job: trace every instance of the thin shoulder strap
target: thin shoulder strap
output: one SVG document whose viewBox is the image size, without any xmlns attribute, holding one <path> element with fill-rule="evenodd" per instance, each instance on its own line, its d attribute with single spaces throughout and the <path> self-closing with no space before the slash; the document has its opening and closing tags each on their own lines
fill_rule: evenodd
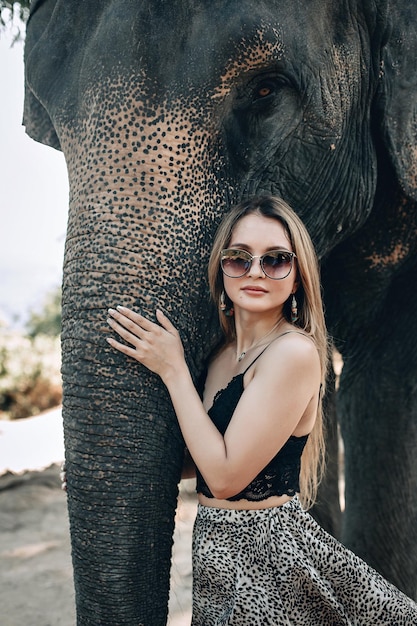
<svg viewBox="0 0 417 626">
<path fill-rule="evenodd" d="M 297 333 L 309 338 L 311 337 L 307 334 L 303 332 L 296 330 L 289 330 L 282 333 L 276 337 L 268 344 L 265 347 L 255 358 L 247 367 L 242 374 L 243 377 L 246 373 L 252 366 L 262 355 L 269 347 L 270 345 L 283 336 L 290 333 Z"/>
</svg>

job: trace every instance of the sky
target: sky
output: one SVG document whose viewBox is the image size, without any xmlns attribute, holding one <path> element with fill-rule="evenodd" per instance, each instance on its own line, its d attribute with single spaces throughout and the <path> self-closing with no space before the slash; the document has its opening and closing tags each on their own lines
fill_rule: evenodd
<svg viewBox="0 0 417 626">
<path fill-rule="evenodd" d="M 68 185 L 66 167 L 62 153 L 34 141 L 26 135 L 22 122 L 24 89 L 23 42 L 16 43 L 11 47 L 12 33 L 0 31 L 0 238 L 0 320 L 13 327 L 22 327 L 31 309 L 40 310 L 48 292 L 61 284 L 64 247 L 68 207 Z"/>
</svg>

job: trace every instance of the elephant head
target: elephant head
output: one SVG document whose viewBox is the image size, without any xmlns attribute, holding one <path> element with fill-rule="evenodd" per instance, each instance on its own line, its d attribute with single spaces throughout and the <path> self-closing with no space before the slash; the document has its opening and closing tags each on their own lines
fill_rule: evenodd
<svg viewBox="0 0 417 626">
<path fill-rule="evenodd" d="M 157 378 L 109 349 L 105 340 L 106 309 L 121 302 L 153 317 L 156 304 L 164 309 L 180 331 L 192 374 L 197 382 L 220 332 L 214 308 L 208 300 L 206 269 L 213 232 L 227 207 L 244 197 L 265 192 L 283 196 L 302 216 L 323 259 L 329 321 L 347 358 L 358 348 L 352 339 L 346 355 L 342 343 L 367 317 L 370 307 L 365 305 L 350 328 L 336 270 L 364 272 L 376 281 L 374 288 L 381 302 L 401 263 L 409 259 L 415 241 L 381 273 L 375 256 L 378 242 L 364 251 L 364 242 L 371 236 L 367 224 L 379 224 L 384 206 L 395 226 L 390 242 L 412 226 L 417 189 L 417 169 L 414 60 L 416 19 L 405 1 L 393 7 L 389 1 L 277 0 L 183 0 L 101 1 L 34 0 L 27 28 L 25 122 L 27 132 L 35 139 L 64 151 L 70 182 L 69 219 L 64 263 L 62 348 L 63 352 L 64 416 L 70 523 L 79 624 L 164 624 L 166 619 L 173 520 L 183 452 L 181 436 L 167 395 Z M 345 291 L 355 304 L 364 297 L 357 283 Z M 355 266 L 346 251 L 350 245 L 359 254 Z M 390 188 L 388 205 L 383 191 Z"/>
</svg>

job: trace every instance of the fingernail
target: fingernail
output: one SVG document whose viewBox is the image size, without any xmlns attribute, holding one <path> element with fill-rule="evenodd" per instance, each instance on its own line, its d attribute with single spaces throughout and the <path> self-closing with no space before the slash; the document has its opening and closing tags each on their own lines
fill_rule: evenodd
<svg viewBox="0 0 417 626">
<path fill-rule="evenodd" d="M 126 307 L 119 305 L 115 308 L 117 308 L 117 310 L 126 310 Z"/>
<path fill-rule="evenodd" d="M 112 315 L 117 312 L 116 311 L 115 309 L 109 308 L 108 311 L 109 314 Z"/>
</svg>

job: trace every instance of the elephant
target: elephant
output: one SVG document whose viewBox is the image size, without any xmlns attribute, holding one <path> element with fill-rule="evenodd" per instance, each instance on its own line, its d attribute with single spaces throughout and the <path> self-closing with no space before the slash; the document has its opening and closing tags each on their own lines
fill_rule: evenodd
<svg viewBox="0 0 417 626">
<path fill-rule="evenodd" d="M 208 356 L 221 337 L 215 305 L 209 301 L 206 271 L 211 242 L 219 221 L 231 205 L 256 194 L 273 194 L 284 198 L 304 220 L 320 258 L 328 329 L 344 363 L 334 404 L 343 437 L 345 461 L 345 504 L 341 540 L 409 595 L 417 593 L 417 335 L 410 332 L 417 310 L 415 253 L 417 228 L 416 10 L 414 2 L 381 0 L 125 0 L 32 0 L 26 35 L 24 124 L 30 137 L 64 152 L 70 185 L 68 226 L 63 269 L 62 372 L 68 501 L 78 624 L 159 625 L 166 623 L 172 538 L 184 444 L 167 394 L 157 377 L 108 348 L 105 322 L 107 308 L 122 303 L 153 318 L 158 305 L 180 331 L 192 376 L 199 388 Z"/>
</svg>

